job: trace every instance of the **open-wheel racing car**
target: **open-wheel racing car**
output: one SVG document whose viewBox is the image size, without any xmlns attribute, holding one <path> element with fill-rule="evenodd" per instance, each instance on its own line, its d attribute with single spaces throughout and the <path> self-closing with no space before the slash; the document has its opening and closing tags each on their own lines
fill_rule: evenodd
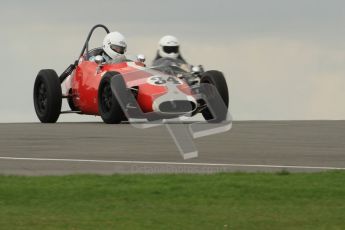
<svg viewBox="0 0 345 230">
<path fill-rule="evenodd" d="M 135 59 L 128 59 L 120 63 L 110 61 L 106 62 L 101 58 L 102 48 L 89 49 L 89 41 L 96 28 L 102 28 L 109 34 L 108 28 L 103 25 L 96 25 L 90 31 L 78 59 L 65 70 L 59 77 L 53 69 L 44 69 L 38 72 L 34 85 L 34 104 L 36 113 L 40 121 L 44 123 L 55 123 L 58 119 L 60 114 L 67 113 L 76 113 L 90 115 L 100 115 L 104 123 L 115 124 L 133 118 L 143 118 L 150 121 L 155 120 L 174 118 L 184 116 L 193 116 L 201 112 L 205 120 L 219 122 L 226 119 L 228 103 L 228 91 L 226 82 L 222 73 L 218 71 L 186 71 L 177 64 L 172 64 L 167 60 L 163 61 L 161 66 L 146 67 L 144 63 L 144 57 L 140 55 Z M 61 111 L 62 105 L 62 99 L 67 99 L 71 111 Z M 68 87 L 63 94 L 61 84 L 68 81 Z"/>
</svg>

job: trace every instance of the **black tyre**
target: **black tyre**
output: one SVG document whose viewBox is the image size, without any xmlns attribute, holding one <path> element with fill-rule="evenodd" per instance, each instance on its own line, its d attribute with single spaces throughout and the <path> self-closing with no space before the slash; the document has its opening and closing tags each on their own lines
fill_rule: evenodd
<svg viewBox="0 0 345 230">
<path fill-rule="evenodd" d="M 78 111 L 79 109 L 75 106 L 72 95 L 72 89 L 69 89 L 68 94 L 67 101 L 69 106 L 72 111 Z"/>
<path fill-rule="evenodd" d="M 226 81 L 224 76 L 221 72 L 214 70 L 210 70 L 212 71 L 207 71 L 202 74 L 201 79 L 201 83 L 210 84 L 214 86 L 217 90 L 223 101 L 226 107 L 227 108 L 228 108 L 229 100 L 228 89 Z M 214 120 L 214 119 L 211 112 L 207 106 L 206 108 L 202 110 L 202 114 L 206 121 L 215 120 L 213 121 L 216 122 L 220 122 L 226 119 L 226 113 L 222 114 L 221 116 Z M 215 95 L 211 92 L 207 92 L 209 103 L 212 103 L 214 99 L 213 96 Z"/>
<path fill-rule="evenodd" d="M 37 116 L 42 123 L 55 123 L 58 119 L 61 111 L 62 99 L 62 94 L 60 81 L 58 76 L 54 70 L 48 69 L 44 69 L 39 72 L 36 78 L 34 85 L 34 91 L 33 95 L 34 101 L 34 105 Z"/>
<path fill-rule="evenodd" d="M 121 77 L 119 76 L 115 76 L 119 74 L 113 72 L 109 72 L 104 75 L 100 83 L 98 91 L 98 106 L 100 115 L 103 121 L 108 124 L 117 124 L 122 122 L 120 121 L 126 120 L 126 118 L 124 114 L 118 101 L 112 91 L 111 86 L 111 79 L 114 77 Z"/>
</svg>

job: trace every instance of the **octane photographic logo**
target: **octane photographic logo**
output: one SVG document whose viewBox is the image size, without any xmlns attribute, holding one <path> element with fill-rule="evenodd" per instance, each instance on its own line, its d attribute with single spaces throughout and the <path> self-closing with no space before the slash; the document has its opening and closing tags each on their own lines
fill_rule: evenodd
<svg viewBox="0 0 345 230">
<path fill-rule="evenodd" d="M 162 119 L 156 111 L 154 112 L 144 113 L 139 106 L 135 97 L 127 88 L 123 76 L 119 75 L 111 79 L 111 88 L 129 122 L 134 128 L 145 129 L 164 125 L 167 129 L 175 143 L 184 160 L 198 157 L 198 151 L 194 143 L 194 139 L 217 134 L 229 131 L 232 126 L 232 117 L 216 88 L 210 84 L 200 84 L 197 88 L 197 90 L 193 92 L 193 96 L 182 93 L 176 94 L 177 90 L 178 91 L 176 82 L 171 80 L 171 76 L 160 76 L 159 80 L 156 75 L 151 81 L 154 80 L 164 81 L 164 86 L 167 87 L 167 93 L 157 98 L 152 105 L 155 111 L 155 103 L 170 102 L 178 100 L 181 101 L 189 101 L 193 98 L 198 98 L 202 99 L 206 102 L 207 108 L 211 112 L 213 119 L 207 122 L 194 121 L 190 119 L 192 114 L 187 112 L 181 113 L 178 117 Z M 193 111 L 192 107 L 186 111 Z M 131 85 L 129 80 L 127 84 Z"/>
</svg>

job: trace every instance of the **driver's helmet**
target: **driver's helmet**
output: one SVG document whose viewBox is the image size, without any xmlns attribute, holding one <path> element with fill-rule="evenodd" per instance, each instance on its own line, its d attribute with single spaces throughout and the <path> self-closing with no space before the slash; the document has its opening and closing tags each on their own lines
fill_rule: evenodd
<svg viewBox="0 0 345 230">
<path fill-rule="evenodd" d="M 111 32 L 106 35 L 103 41 L 103 49 L 104 51 L 110 58 L 115 59 L 120 57 L 123 56 L 126 51 L 127 45 L 125 39 L 125 38 L 121 33 L 117 32 Z"/>
<path fill-rule="evenodd" d="M 179 42 L 177 38 L 173 36 L 169 35 L 165 35 L 167 36 L 162 37 L 159 42 L 159 48 L 158 52 L 161 57 L 166 58 L 172 58 L 176 59 L 179 55 Z"/>
</svg>

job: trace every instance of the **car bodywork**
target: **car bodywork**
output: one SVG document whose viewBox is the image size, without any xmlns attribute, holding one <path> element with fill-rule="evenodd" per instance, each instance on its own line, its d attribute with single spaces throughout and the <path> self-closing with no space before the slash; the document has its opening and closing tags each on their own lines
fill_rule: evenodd
<svg viewBox="0 0 345 230">
<path fill-rule="evenodd" d="M 186 112 L 192 112 L 196 109 L 197 104 L 190 87 L 187 83 L 171 73 L 167 74 L 161 68 L 146 68 L 142 62 L 136 61 L 130 61 L 119 63 L 105 63 L 100 65 L 93 61 L 86 60 L 82 56 L 76 69 L 71 76 L 70 82 L 71 88 L 67 90 L 71 93 L 68 96 L 72 98 L 73 103 L 80 113 L 92 115 L 99 115 L 97 95 L 98 95 L 98 88 L 101 80 L 107 72 L 113 72 L 117 75 L 125 80 L 127 88 L 131 89 L 135 95 L 138 103 L 143 112 L 156 112 L 162 115 L 167 114 L 171 115 L 174 111 L 164 108 L 169 107 L 165 103 L 173 103 L 175 98 L 180 98 L 178 103 L 182 104 L 182 99 L 185 99 L 190 105 L 190 111 L 183 110 Z M 176 108 L 175 113 L 180 115 L 181 111 Z"/>
</svg>

